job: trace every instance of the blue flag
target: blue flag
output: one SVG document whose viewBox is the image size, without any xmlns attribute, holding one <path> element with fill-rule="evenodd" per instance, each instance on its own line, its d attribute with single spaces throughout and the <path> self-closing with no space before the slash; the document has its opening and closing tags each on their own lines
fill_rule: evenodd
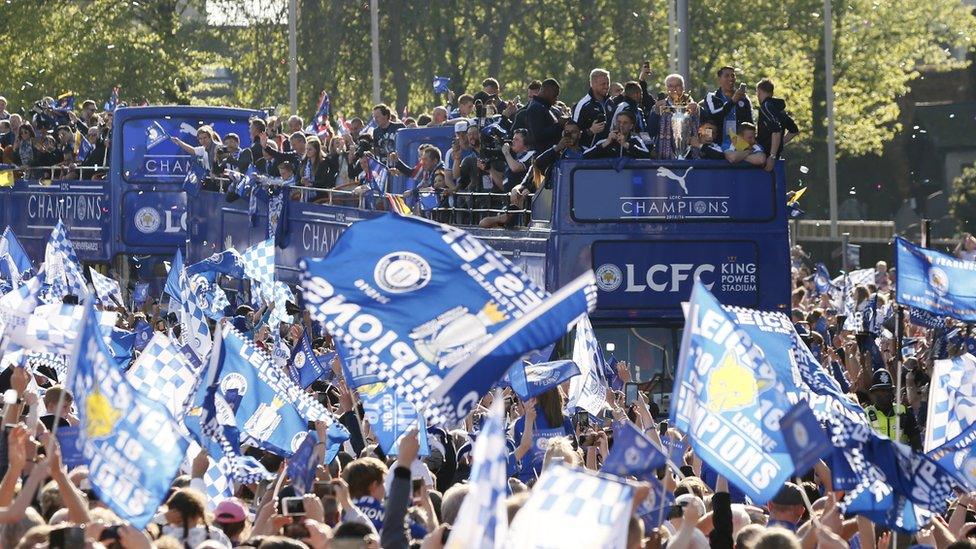
<svg viewBox="0 0 976 549">
<path fill-rule="evenodd" d="M 199 152 L 190 156 L 189 164 L 189 168 L 184 179 L 183 188 L 188 197 L 196 197 L 198 194 L 203 181 L 207 176 L 210 170 L 205 163 L 207 157 L 205 152 Z M 198 147 L 201 151 L 203 151 L 203 147 Z"/>
<path fill-rule="evenodd" d="M 168 294 L 173 302 L 178 304 L 181 303 L 180 276 L 183 271 L 183 259 L 181 251 L 178 247 L 170 267 L 164 287 L 164 293 Z"/>
<path fill-rule="evenodd" d="M 764 357 L 761 348 L 744 333 L 701 282 L 697 281 L 692 292 L 677 368 L 671 410 L 671 424 L 689 435 L 692 448 L 707 464 L 739 488 L 755 502 L 761 504 L 772 498 L 795 470 L 775 417 L 790 407 L 782 377 Z"/>
<path fill-rule="evenodd" d="M 525 361 L 515 364 L 508 370 L 507 377 L 512 388 L 521 400 L 527 400 L 557 386 L 575 376 L 580 374 L 579 367 L 571 360 L 559 360 L 559 361 L 531 364 Z"/>
<path fill-rule="evenodd" d="M 826 267 L 823 263 L 817 263 L 814 275 L 814 281 L 816 289 L 819 294 L 825 294 L 829 292 L 831 288 L 831 279 Z"/>
<path fill-rule="evenodd" d="M 504 257 L 461 229 L 409 216 L 389 215 L 355 223 L 343 233 L 325 259 L 303 259 L 303 295 L 312 316 L 359 358 L 377 365 L 380 379 L 392 385 L 401 397 L 422 410 L 433 423 L 460 421 L 474 406 L 480 396 L 501 378 L 510 366 L 530 351 L 544 347 L 564 335 L 577 319 L 595 305 L 595 286 L 591 271 L 549 296 Z"/>
<path fill-rule="evenodd" d="M 80 426 L 60 426 L 57 431 L 56 435 L 61 451 L 61 459 L 63 464 L 69 469 L 80 466 L 84 466 L 89 462 L 84 458 L 83 449 L 79 447 Z"/>
<path fill-rule="evenodd" d="M 432 83 L 433 92 L 436 94 L 443 93 L 447 93 L 449 89 L 449 84 L 451 79 L 448 77 L 434 76 Z"/>
<path fill-rule="evenodd" d="M 18 272 L 19 280 L 26 279 L 33 270 L 33 266 L 31 261 L 25 250 L 10 227 L 8 226 L 4 231 L 2 237 L 0 237 L 0 255 L 7 254 L 9 255 Z"/>
<path fill-rule="evenodd" d="M 646 474 L 638 479 L 642 481 L 647 482 L 652 486 L 650 492 L 646 500 L 642 501 L 637 510 L 637 514 L 642 520 L 646 531 L 659 527 L 667 517 L 666 511 L 672 505 L 674 500 L 673 496 L 659 480 L 652 474 Z"/>
<path fill-rule="evenodd" d="M 262 447 L 286 457 L 295 452 L 305 437 L 307 421 L 333 418 L 331 414 L 319 403 L 296 385 L 264 354 L 230 325 L 225 323 L 221 332 L 222 344 L 220 350 L 219 365 L 214 378 L 219 394 L 230 406 L 239 430 L 253 439 Z"/>
<path fill-rule="evenodd" d="M 292 351 L 290 363 L 298 377 L 294 379 L 301 388 L 305 389 L 317 380 L 325 376 L 327 372 L 331 372 L 331 361 L 336 356 L 334 352 L 319 357 L 315 353 L 306 329 L 305 329 L 300 340 Z"/>
<path fill-rule="evenodd" d="M 833 462 L 836 473 L 845 473 L 856 480 L 854 486 L 849 488 L 840 504 L 843 512 L 862 515 L 882 526 L 904 532 L 913 533 L 929 522 L 934 515 L 944 512 L 950 500 L 954 498 L 957 481 L 931 458 L 911 450 L 908 446 L 878 435 L 868 425 L 852 422 L 841 414 L 830 419 L 831 443 L 837 448 Z M 837 468 L 839 462 L 844 464 Z"/>
<path fill-rule="evenodd" d="M 149 283 L 136 283 L 134 287 L 132 295 L 133 306 L 134 310 L 140 308 L 148 300 L 149 294 Z"/>
<path fill-rule="evenodd" d="M 684 464 L 684 456 L 687 449 L 687 445 L 682 439 L 675 439 L 669 436 L 663 436 L 661 439 L 662 444 L 668 456 L 668 458 L 673 465 L 679 467 Z"/>
<path fill-rule="evenodd" d="M 359 387 L 357 391 L 363 406 L 364 418 L 370 425 L 383 452 L 390 455 L 397 455 L 399 442 L 403 435 L 412 428 L 417 428 L 420 433 L 425 433 L 427 426 L 423 416 L 418 413 L 416 407 L 408 401 L 400 397 L 393 388 L 381 382 Z M 429 455 L 427 436 L 421 436 L 419 440 L 420 444 L 420 455 Z"/>
<path fill-rule="evenodd" d="M 895 240 L 896 256 L 896 302 L 903 305 L 919 308 L 935 315 L 952 317 L 965 322 L 976 322 L 976 262 L 963 260 L 939 252 L 919 247 L 897 236 Z"/>
<path fill-rule="evenodd" d="M 147 151 L 168 140 L 170 137 L 161 124 L 157 121 L 152 121 L 147 127 L 145 131 L 146 135 L 146 149 Z"/>
<path fill-rule="evenodd" d="M 75 395 L 81 428 L 79 441 L 89 465 L 89 478 L 97 497 L 124 520 L 141 529 L 151 520 L 169 489 L 187 450 L 187 442 L 179 433 L 178 427 L 163 404 L 133 389 L 111 358 L 102 336 L 93 306 L 89 302 L 79 335 L 79 350 L 66 382 L 71 394 Z"/>
<path fill-rule="evenodd" d="M 829 456 L 833 449 L 826 434 L 806 402 L 802 401 L 792 407 L 780 420 L 780 428 L 783 433 L 786 444 L 792 457 L 797 474 L 803 474 L 816 464 L 820 459 Z"/>
<path fill-rule="evenodd" d="M 622 476 L 642 476 L 666 464 L 667 458 L 663 451 L 634 424 L 629 421 L 615 423 L 613 444 L 601 470 L 606 473 Z"/>
<path fill-rule="evenodd" d="M 318 439 L 314 432 L 309 432 L 304 440 L 295 452 L 287 461 L 287 473 L 292 485 L 296 491 L 296 495 L 303 495 L 309 492 L 314 482 L 317 468 L 322 457 L 315 449 Z"/>
<path fill-rule="evenodd" d="M 217 253 L 215 253 L 206 259 L 190 265 L 186 267 L 186 273 L 188 277 L 192 277 L 196 275 L 200 275 L 206 278 L 211 283 L 215 281 L 219 274 L 223 274 L 233 278 L 243 278 L 245 275 L 243 257 L 234 249 L 233 248 Z"/>
</svg>

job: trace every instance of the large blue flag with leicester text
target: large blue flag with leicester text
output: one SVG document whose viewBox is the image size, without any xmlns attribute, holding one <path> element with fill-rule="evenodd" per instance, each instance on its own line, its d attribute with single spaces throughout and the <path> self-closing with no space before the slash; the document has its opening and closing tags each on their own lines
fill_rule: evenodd
<svg viewBox="0 0 976 549">
<path fill-rule="evenodd" d="M 137 528 L 142 528 L 151 520 L 168 491 L 187 450 L 187 443 L 165 405 L 134 389 L 112 358 L 102 336 L 94 308 L 89 302 L 81 327 L 76 359 L 67 378 L 67 387 L 75 397 L 81 426 L 78 442 L 89 468 L 89 478 L 98 498 L 123 519 Z"/>
<path fill-rule="evenodd" d="M 379 376 L 435 423 L 453 423 L 463 418 L 512 364 L 528 352 L 544 347 L 565 334 L 583 314 L 595 307 L 596 291 L 591 271 L 549 296 L 503 256 L 463 230 L 427 220 L 390 214 L 354 224 L 344 232 L 325 259 L 304 259 L 303 296 L 314 318 L 324 324 L 356 358 L 377 366 Z"/>
<path fill-rule="evenodd" d="M 952 317 L 966 322 L 976 322 L 976 262 L 963 260 L 935 251 L 921 248 L 897 236 L 895 240 L 896 256 L 896 303 L 924 310 L 935 315 Z"/>
<path fill-rule="evenodd" d="M 779 416 L 790 407 L 787 390 L 776 371 L 765 359 L 762 351 L 736 324 L 715 298 L 699 280 L 692 292 L 675 380 L 671 411 L 671 423 L 689 435 L 691 445 L 702 459 L 757 503 L 764 503 L 774 496 L 794 471 L 794 465 L 779 427 Z"/>
</svg>

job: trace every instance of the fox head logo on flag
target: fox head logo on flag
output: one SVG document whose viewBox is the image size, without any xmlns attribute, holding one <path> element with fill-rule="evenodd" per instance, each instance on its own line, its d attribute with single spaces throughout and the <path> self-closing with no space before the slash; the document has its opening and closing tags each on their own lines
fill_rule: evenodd
<svg viewBox="0 0 976 549">
<path fill-rule="evenodd" d="M 121 415 L 120 411 L 112 406 L 112 403 L 95 388 L 86 398 L 85 405 L 89 420 L 86 425 L 86 429 L 88 436 L 94 439 L 108 436 L 114 432 L 115 426 Z"/>
<path fill-rule="evenodd" d="M 761 391 L 766 389 L 772 385 L 766 381 L 756 379 L 751 369 L 741 364 L 733 352 L 728 351 L 719 364 L 710 374 L 707 383 L 707 398 L 709 408 L 715 412 L 724 412 L 738 410 L 755 405 Z"/>
</svg>

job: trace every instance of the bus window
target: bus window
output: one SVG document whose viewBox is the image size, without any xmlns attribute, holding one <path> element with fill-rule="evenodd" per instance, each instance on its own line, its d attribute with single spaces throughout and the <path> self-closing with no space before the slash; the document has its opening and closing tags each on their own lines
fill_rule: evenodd
<svg viewBox="0 0 976 549">
<path fill-rule="evenodd" d="M 241 141 L 240 146 L 243 150 L 251 145 L 247 117 L 227 118 L 178 116 L 164 116 L 162 117 L 131 118 L 124 121 L 122 129 L 123 149 L 123 159 L 122 172 L 124 180 L 129 183 L 148 183 L 153 184 L 182 183 L 188 170 L 190 157 L 168 138 L 177 137 L 191 146 L 197 146 L 197 129 L 201 126 L 210 124 L 221 138 L 230 133 L 236 133 Z"/>
</svg>

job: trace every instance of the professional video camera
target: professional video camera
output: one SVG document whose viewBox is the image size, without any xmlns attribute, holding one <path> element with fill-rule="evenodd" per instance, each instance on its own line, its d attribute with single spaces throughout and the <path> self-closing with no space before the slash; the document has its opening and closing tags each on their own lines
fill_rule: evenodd
<svg viewBox="0 0 976 549">
<path fill-rule="evenodd" d="M 479 154 L 479 159 L 496 171 L 504 171 L 506 164 L 502 150 L 504 144 L 508 143 L 510 145 L 511 141 L 503 131 L 496 126 L 489 126 L 481 130 L 481 148 Z"/>
<path fill-rule="evenodd" d="M 372 139 L 368 136 L 362 136 L 357 139 L 355 153 L 355 157 L 357 160 L 361 158 L 368 152 L 372 152 Z"/>
</svg>

